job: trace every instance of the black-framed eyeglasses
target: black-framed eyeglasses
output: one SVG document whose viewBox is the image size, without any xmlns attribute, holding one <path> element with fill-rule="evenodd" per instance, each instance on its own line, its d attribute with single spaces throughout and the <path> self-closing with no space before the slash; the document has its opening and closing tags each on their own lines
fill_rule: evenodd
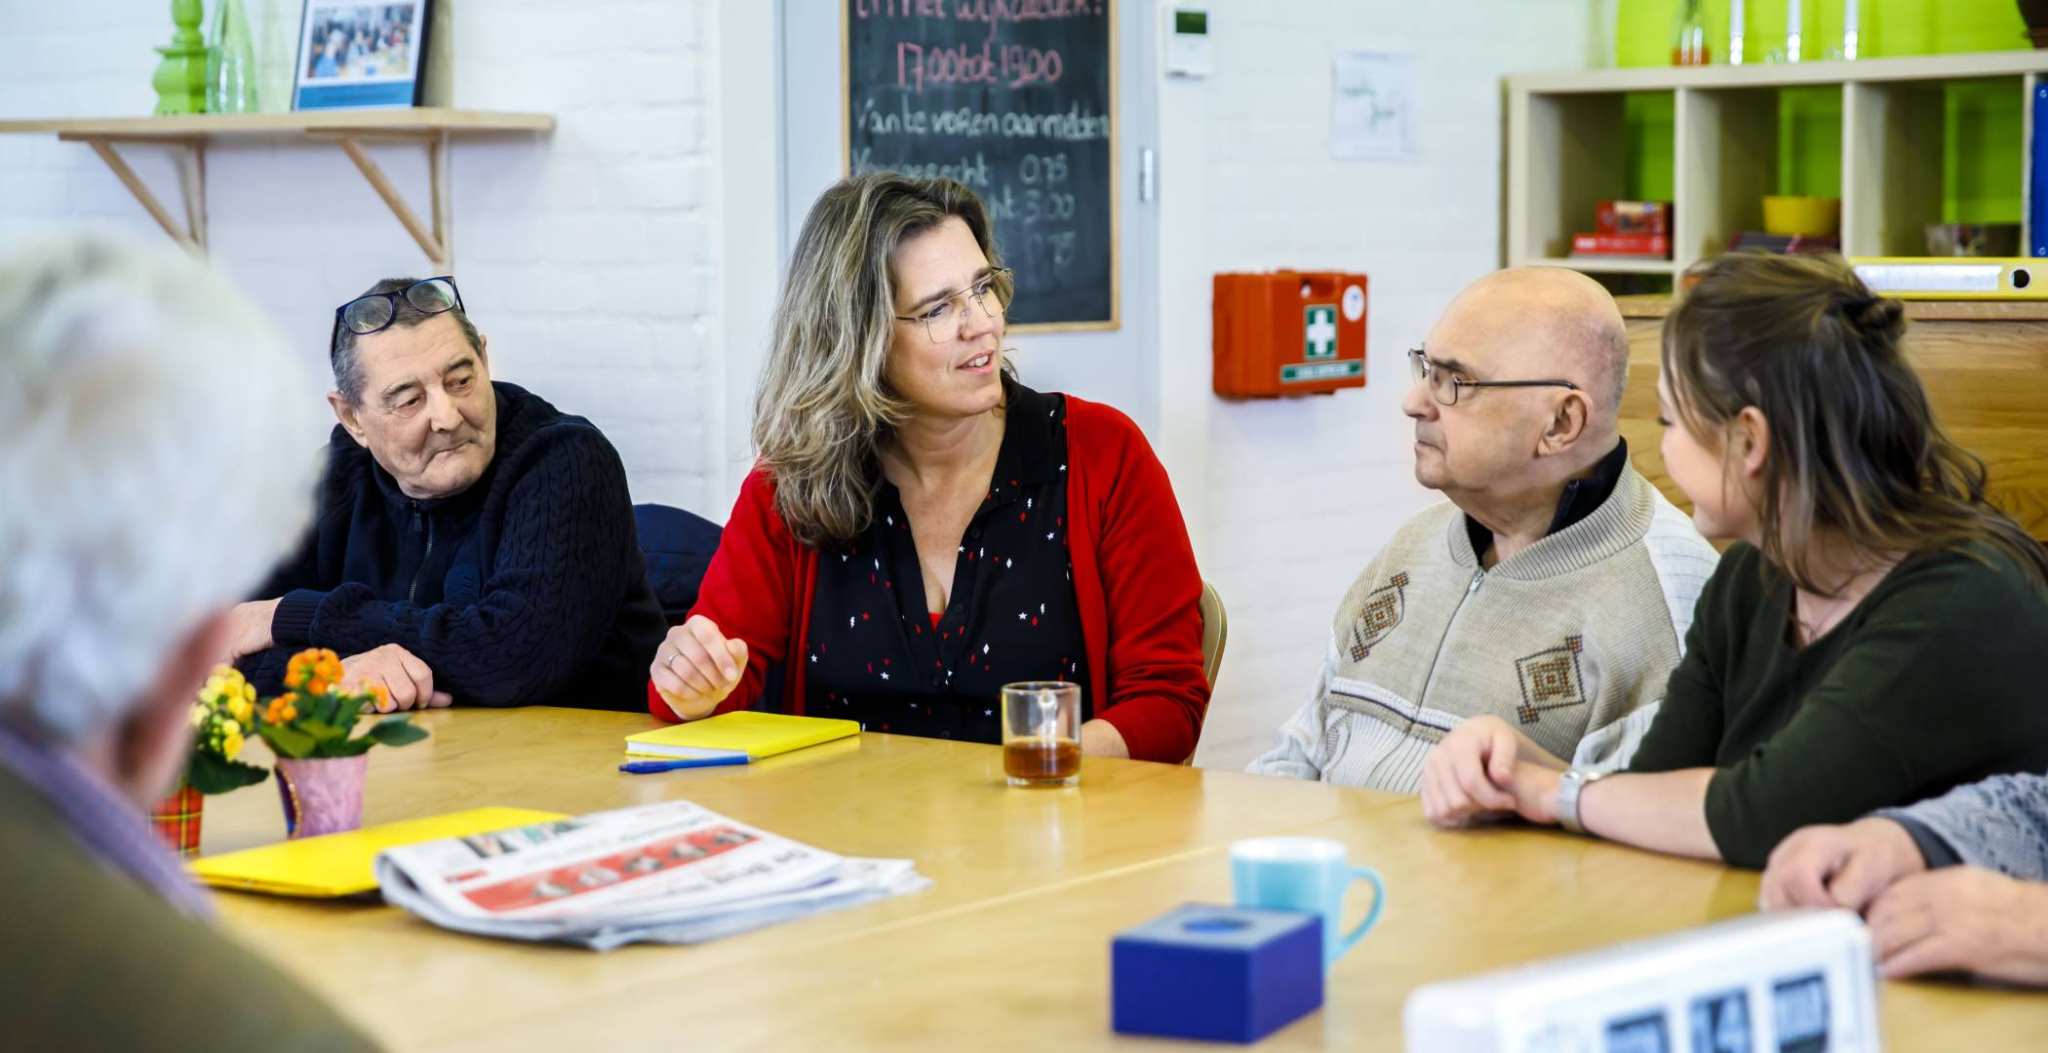
<svg viewBox="0 0 2048 1053">
<path fill-rule="evenodd" d="M 1001 291 L 1013 272 L 1008 268 L 992 268 L 967 288 L 948 296 L 916 315 L 893 315 L 897 320 L 922 323 L 930 340 L 935 344 L 942 342 L 939 332 L 947 333 L 946 340 L 955 338 L 968 315 L 968 302 L 974 304 L 990 319 L 1001 318 L 1006 309 Z"/>
<path fill-rule="evenodd" d="M 1502 381 L 1475 381 L 1461 378 L 1430 359 L 1422 348 L 1415 348 L 1408 352 L 1413 379 L 1418 382 L 1427 382 L 1433 398 L 1442 406 L 1452 406 L 1458 403 L 1460 388 L 1502 388 L 1561 387 L 1573 390 L 1581 390 L 1580 386 L 1572 381 L 1561 379 L 1510 380 Z"/>
<path fill-rule="evenodd" d="M 391 326 L 398 315 L 398 305 L 400 298 L 424 315 L 433 315 L 464 307 L 453 276 L 438 276 L 417 281 L 401 290 L 367 294 L 337 307 L 329 347 L 335 346 L 343 327 L 359 336 L 375 334 Z"/>
</svg>

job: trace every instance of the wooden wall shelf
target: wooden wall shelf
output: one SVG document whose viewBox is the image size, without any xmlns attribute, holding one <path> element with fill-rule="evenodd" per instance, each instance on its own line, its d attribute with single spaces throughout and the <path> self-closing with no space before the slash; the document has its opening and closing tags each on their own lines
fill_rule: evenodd
<svg viewBox="0 0 2048 1053">
<path fill-rule="evenodd" d="M 2048 371 L 2048 302 L 1908 301 L 1905 354 L 1924 383 L 1937 418 L 1949 437 L 1982 459 L 1989 470 L 1988 497 L 2037 538 L 2048 540 L 2048 388 L 2037 380 Z M 1682 510 L 1691 511 L 1690 502 L 1670 479 L 1661 455 L 1657 397 L 1663 321 L 1675 301 L 1667 296 L 1618 296 L 1629 339 L 1630 369 L 1619 417 L 1621 433 L 1629 441 L 1631 462 Z"/>
<path fill-rule="evenodd" d="M 1942 144 L 1953 116 L 1943 108 L 1945 84 L 1980 83 L 1996 96 L 2008 91 L 2022 118 L 2018 136 L 2008 147 L 2022 158 L 2016 195 L 2026 209 L 2034 90 L 2048 83 L 2048 52 L 2013 51 L 1921 57 L 1767 65 L 1647 68 L 1519 75 L 1508 77 L 1506 255 L 1509 265 L 1553 264 L 1616 280 L 1611 276 L 1675 277 L 1695 261 L 1719 254 L 1736 231 L 1762 229 L 1761 198 L 1778 190 L 1781 91 L 1835 88 L 1841 92 L 1841 251 L 1850 256 L 1924 255 L 1924 225 L 1941 221 L 1945 174 Z M 1572 233 L 1592 229 L 1596 201 L 1630 196 L 1626 100 L 1645 93 L 1670 95 L 1672 104 L 1673 258 L 1668 261 L 1574 259 L 1567 256 Z"/>
<path fill-rule="evenodd" d="M 86 143 L 167 234 L 197 253 L 206 251 L 207 235 L 204 155 L 208 143 L 239 139 L 295 139 L 330 142 L 342 150 L 440 272 L 453 273 L 452 215 L 446 181 L 448 143 L 454 137 L 550 133 L 556 124 L 551 114 L 509 113 L 435 108 L 383 110 L 339 110 L 268 114 L 214 114 L 150 117 L 0 121 L 0 134 L 55 134 L 60 140 Z M 417 141 L 427 149 L 429 164 L 430 220 L 423 222 L 361 145 L 363 141 Z M 178 150 L 179 176 L 185 215 L 182 226 L 120 155 L 116 144 L 164 145 Z"/>
</svg>

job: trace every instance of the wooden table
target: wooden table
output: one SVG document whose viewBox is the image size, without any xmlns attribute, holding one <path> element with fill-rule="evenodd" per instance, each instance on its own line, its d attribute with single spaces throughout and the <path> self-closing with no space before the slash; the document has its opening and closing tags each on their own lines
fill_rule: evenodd
<svg viewBox="0 0 2048 1053">
<path fill-rule="evenodd" d="M 377 903 L 301 902 L 235 893 L 220 896 L 228 925 L 398 1049 L 657 1048 L 1091 1048 L 1147 1045 L 1108 1030 L 1108 943 L 1113 933 L 1186 901 L 1229 902 L 1228 842 L 1257 834 L 1313 834 L 1337 838 L 1385 875 L 1391 900 L 1379 928 L 1334 969 L 1326 1008 L 1267 1039 L 1272 1048 L 1400 1049 L 1400 1006 L 1414 985 L 1744 914 L 1756 899 L 1756 874 L 1650 855 L 1552 831 L 1502 828 L 1460 834 L 1430 831 L 1412 798 L 1169 765 L 1088 760 L 1079 789 L 1009 790 L 995 748 L 873 733 L 745 767 L 629 777 L 615 772 L 623 736 L 648 724 L 634 715 L 531 709 L 441 711 L 420 718 L 435 736 L 419 746 L 373 752 L 365 821 L 375 823 L 492 804 L 581 812 L 680 797 L 798 840 L 844 854 L 912 858 L 935 885 L 928 891 L 694 947 L 632 947 L 606 954 L 478 939 L 443 932 Z M 1917 982 L 1885 985 L 1884 1028 L 1889 1050 L 2010 1048 L 2048 1034 L 2048 997 Z M 210 853 L 269 841 L 282 835 L 275 791 L 267 783 L 211 801 L 203 846 Z"/>
</svg>

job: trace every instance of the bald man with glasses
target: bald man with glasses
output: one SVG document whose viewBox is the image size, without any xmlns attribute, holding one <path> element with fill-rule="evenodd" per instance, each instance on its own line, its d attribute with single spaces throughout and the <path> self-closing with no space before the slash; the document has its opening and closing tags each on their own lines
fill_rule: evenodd
<svg viewBox="0 0 2048 1053">
<path fill-rule="evenodd" d="M 336 309 L 329 345 L 335 388 L 326 397 L 335 417 L 314 528 L 296 553 L 232 617 L 229 654 L 262 692 L 278 690 L 288 655 L 309 646 L 339 653 L 351 683 L 386 685 L 394 707 L 548 704 L 603 708 L 639 708 L 645 665 L 667 629 L 647 579 L 621 459 L 596 426 L 513 384 L 491 381 L 486 340 L 470 321 L 453 277 L 385 279 Z"/>
<path fill-rule="evenodd" d="M 1350 588 L 1334 618 L 1326 657 L 1310 698 L 1280 730 L 1274 747 L 1251 764 L 1249 771 L 1430 796 L 1431 783 L 1472 778 L 1439 759 L 1432 747 L 1449 734 L 1517 737 L 1586 769 L 1611 769 L 1625 762 L 1648 725 L 1681 652 L 1699 590 L 1713 570 L 1717 555 L 1688 520 L 1631 466 L 1616 420 L 1627 371 L 1626 334 L 1618 309 L 1605 289 L 1581 274 L 1551 267 L 1492 273 L 1461 292 L 1409 360 L 1413 382 L 1402 407 L 1414 423 L 1415 478 L 1448 499 L 1405 522 Z"/>
</svg>

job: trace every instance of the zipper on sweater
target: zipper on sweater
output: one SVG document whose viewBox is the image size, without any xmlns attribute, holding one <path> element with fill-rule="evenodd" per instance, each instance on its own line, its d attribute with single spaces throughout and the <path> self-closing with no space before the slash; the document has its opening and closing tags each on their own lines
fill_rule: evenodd
<svg viewBox="0 0 2048 1053">
<path fill-rule="evenodd" d="M 1403 736 L 1412 735 L 1419 718 L 1419 712 L 1425 706 L 1429 688 L 1434 678 L 1434 672 L 1442 655 L 1444 644 L 1464 605 L 1481 587 L 1486 572 L 1483 567 L 1474 572 L 1467 588 L 1455 607 L 1436 648 L 1418 696 L 1413 702 L 1418 715 L 1409 719 L 1408 728 Z M 1398 743 L 1382 755 L 1367 773 L 1363 783 L 1370 785 L 1377 778 L 1381 767 L 1401 753 Z"/>
<path fill-rule="evenodd" d="M 426 533 L 426 543 L 419 565 L 417 566 L 408 590 L 408 605 L 414 605 L 420 576 L 423 572 L 432 553 L 434 544 L 433 520 L 423 516 L 416 503 L 413 508 L 415 530 L 419 530 L 423 519 Z"/>
<path fill-rule="evenodd" d="M 1435 669 L 1441 657 L 1445 641 L 1464 605 L 1481 588 L 1486 572 L 1482 567 L 1474 572 L 1466 590 L 1457 604 L 1434 653 L 1420 693 L 1414 704 L 1419 709 L 1423 708 L 1429 687 L 1433 682 Z"/>
</svg>

